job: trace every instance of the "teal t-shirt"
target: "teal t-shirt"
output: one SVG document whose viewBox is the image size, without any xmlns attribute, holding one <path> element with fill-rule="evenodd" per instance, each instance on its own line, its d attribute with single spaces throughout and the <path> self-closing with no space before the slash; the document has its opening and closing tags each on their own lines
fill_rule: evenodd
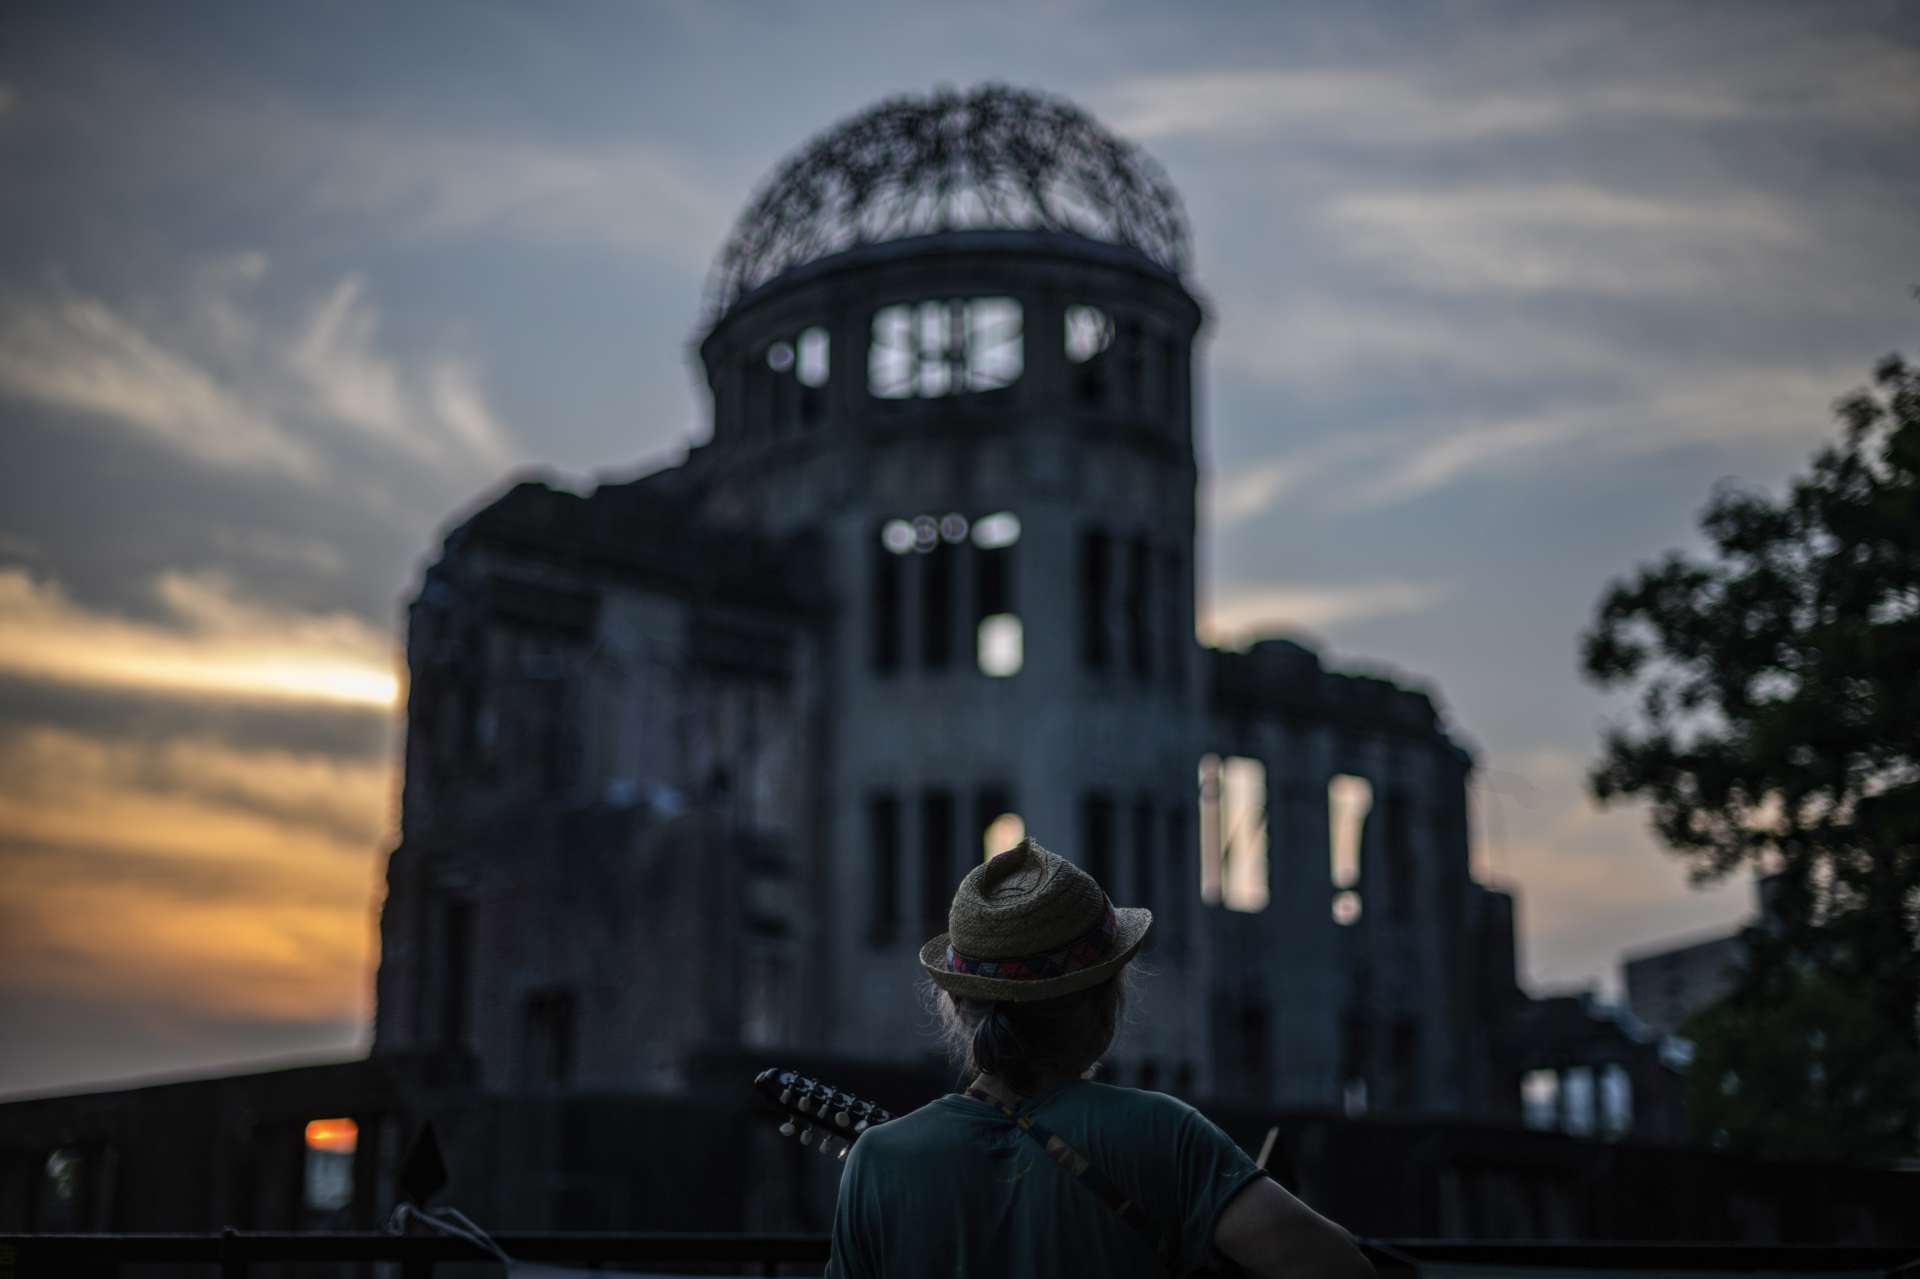
<svg viewBox="0 0 1920 1279">
<path fill-rule="evenodd" d="M 952 1094 L 861 1135 L 849 1155 L 839 1190 L 828 1279 L 901 1279 L 913 1276 L 1157 1276 L 1160 1272 L 1150 1243 L 1070 1172 L 1052 1162 L 1038 1144 L 986 1103 Z M 1182 1270 L 1219 1263 L 1211 1241 L 1219 1215 L 1231 1198 L 1262 1171 L 1226 1134 L 1187 1103 L 1160 1093 L 1075 1081 L 1036 1094 L 1021 1108 L 1087 1157 L 1119 1190 L 1141 1205 L 1161 1233 L 1177 1241 Z"/>
</svg>

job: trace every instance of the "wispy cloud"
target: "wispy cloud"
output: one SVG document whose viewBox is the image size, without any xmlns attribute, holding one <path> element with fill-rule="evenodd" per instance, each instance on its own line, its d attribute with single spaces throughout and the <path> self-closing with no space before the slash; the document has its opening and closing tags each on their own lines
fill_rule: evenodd
<svg viewBox="0 0 1920 1279">
<path fill-rule="evenodd" d="M 665 260 L 693 271 L 704 268 L 739 203 L 738 192 L 722 192 L 699 177 L 683 157 L 668 147 L 641 142 L 581 143 L 420 130 L 387 122 L 329 121 L 307 117 L 277 122 L 305 137 L 315 176 L 309 197 L 316 209 L 377 217 L 404 233 L 440 237 L 505 236 L 534 243 L 604 249 Z"/>
<path fill-rule="evenodd" d="M 8 306 L 0 332 L 0 391 L 139 434 L 208 467 L 243 473 L 273 473 L 306 485 L 336 484 L 340 478 L 339 444 L 347 438 L 464 486 L 496 475 L 517 459 L 507 432 L 487 402 L 478 373 L 469 361 L 451 355 L 406 360 L 379 345 L 380 314 L 361 275 L 347 275 L 306 308 L 291 327 L 279 321 L 250 294 L 268 266 L 264 255 L 244 252 L 208 265 L 197 285 L 159 310 L 162 318 L 142 325 L 105 301 L 65 291 Z"/>
<path fill-rule="evenodd" d="M 393 359 L 380 352 L 376 342 L 381 314 L 365 297 L 364 281 L 357 274 L 342 280 L 310 310 L 303 328 L 288 350 L 288 361 L 310 401 L 323 417 L 362 433 L 385 447 L 435 465 L 451 455 L 472 457 L 491 472 L 506 468 L 514 455 L 503 428 L 488 408 L 469 367 L 449 360 L 434 364 L 410 382 Z"/>
<path fill-rule="evenodd" d="M 1424 611 L 1446 599 L 1452 589 L 1445 583 L 1391 581 L 1387 582 L 1312 586 L 1269 586 L 1225 589 L 1205 609 L 1198 628 L 1203 641 L 1216 646 L 1239 647 L 1262 635 L 1317 630 L 1334 624 Z"/>
<path fill-rule="evenodd" d="M 1305 457 L 1291 457 L 1254 465 L 1217 478 L 1209 477 L 1212 496 L 1211 513 L 1217 526 L 1225 526 L 1240 522 L 1271 507 L 1278 499 L 1294 489 L 1316 469 L 1312 460 Z"/>
<path fill-rule="evenodd" d="M 90 610 L 72 601 L 58 585 L 16 568 L 0 570 L 0 671 L 24 677 L 87 686 L 155 691 L 183 697 L 218 697 L 335 704 L 385 710 L 395 705 L 401 692 L 392 641 L 358 618 L 347 614 L 301 614 L 263 607 L 238 598 L 221 576 L 167 572 L 154 581 L 154 596 L 169 620 L 165 623 L 131 619 Z"/>
<path fill-rule="evenodd" d="M 1684 294 L 1722 278 L 1756 253 L 1776 255 L 1806 237 L 1796 218 L 1775 203 L 1753 195 L 1722 192 L 1691 198 L 1650 196 L 1585 185 L 1558 183 L 1532 186 L 1372 192 L 1343 195 L 1328 201 L 1320 213 L 1342 250 L 1416 285 L 1461 292 L 1567 290 L 1606 295 Z"/>
<path fill-rule="evenodd" d="M 1697 123 L 1742 118 L 1759 109 L 1740 95 L 1708 86 L 1676 87 L 1671 85 L 1516 88 L 1438 82 L 1407 68 L 1310 67 L 1216 70 L 1132 77 L 1110 86 L 1099 97 L 1106 116 L 1124 134 L 1148 140 L 1187 136 L 1250 140 L 1310 132 L 1315 140 L 1365 144 L 1467 144 L 1550 133 L 1603 118 Z"/>
<path fill-rule="evenodd" d="M 1891 42 L 1862 38 L 1830 38 L 1790 59 L 1773 56 L 1773 41 L 1751 42 L 1762 57 L 1722 41 L 1680 40 L 1693 47 L 1655 50 L 1632 69 L 1593 66 L 1594 56 L 1617 51 L 1625 33 L 1584 30 L 1577 24 L 1532 33 L 1541 55 L 1526 63 L 1509 53 L 1500 66 L 1488 67 L 1459 51 L 1418 64 L 1240 67 L 1129 76 L 1109 85 L 1094 97 L 1105 118 L 1124 134 L 1144 140 L 1197 137 L 1228 141 L 1296 138 L 1356 145 L 1462 145 L 1541 136 L 1624 122 L 1674 126 L 1818 121 L 1882 129 L 1920 109 L 1920 54 Z"/>
<path fill-rule="evenodd" d="M 38 305 L 16 303 L 8 307 L 0 334 L 0 390 L 132 430 L 207 465 L 227 470 L 277 472 L 305 481 L 319 480 L 326 470 L 314 450 L 257 406 L 224 385 L 196 362 L 155 340 L 102 301 L 66 295 Z"/>
<path fill-rule="evenodd" d="M 1727 369 L 1697 376 L 1647 374 L 1649 384 L 1628 386 L 1543 406 L 1530 414 L 1484 422 L 1439 420 L 1345 435 L 1271 460 L 1249 462 L 1215 482 L 1214 513 L 1222 528 L 1251 520 L 1292 492 L 1324 511 L 1357 511 L 1393 506 L 1482 476 L 1541 472 L 1687 448 L 1762 442 L 1805 441 L 1810 445 L 1832 429 L 1832 405 L 1849 387 L 1862 383 L 1861 370 L 1832 366 Z"/>
</svg>

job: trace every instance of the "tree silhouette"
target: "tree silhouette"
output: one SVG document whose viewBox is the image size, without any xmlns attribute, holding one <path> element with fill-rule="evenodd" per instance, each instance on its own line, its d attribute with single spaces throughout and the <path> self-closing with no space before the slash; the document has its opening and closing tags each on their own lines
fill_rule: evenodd
<svg viewBox="0 0 1920 1279">
<path fill-rule="evenodd" d="M 1650 801 L 1656 831 L 1704 883 L 1747 865 L 1771 876 L 1768 924 L 1750 932 L 1752 958 L 1727 1010 L 1693 1025 L 1703 1036 L 1695 1109 L 1724 1141 L 1762 1151 L 1882 1156 L 1913 1151 L 1920 1128 L 1920 612 L 1920 374 L 1895 355 L 1877 367 L 1874 387 L 1841 400 L 1842 438 L 1819 452 L 1782 498 L 1729 487 L 1716 491 L 1700 519 L 1714 553 L 1700 561 L 1675 553 L 1610 586 L 1582 643 L 1584 673 L 1599 686 L 1639 689 L 1639 722 L 1610 729 L 1590 782 L 1601 802 L 1632 796 Z M 1738 1062 L 1747 1060 L 1763 1078 L 1779 1076 L 1783 1050 L 1804 1088 L 1772 1087 L 1769 1105 L 1701 1104 L 1703 1087 L 1725 1100 L 1740 1093 Z M 1825 1124 L 1832 1135 L 1823 1152 L 1809 1149 L 1805 1136 Z M 1844 1034 L 1821 1024 L 1823 1009 L 1842 1020 Z"/>
</svg>

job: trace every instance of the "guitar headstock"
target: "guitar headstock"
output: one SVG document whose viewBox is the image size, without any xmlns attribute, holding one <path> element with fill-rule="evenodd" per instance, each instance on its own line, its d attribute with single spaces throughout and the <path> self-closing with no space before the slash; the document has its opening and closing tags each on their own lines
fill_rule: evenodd
<svg viewBox="0 0 1920 1279">
<path fill-rule="evenodd" d="M 784 1113 L 779 1131 L 784 1135 L 797 1137 L 801 1144 L 844 1160 L 854 1141 L 870 1127 L 893 1119 L 892 1113 L 874 1103 L 797 1072 L 776 1067 L 762 1071 L 753 1082 L 757 1091 Z"/>
</svg>

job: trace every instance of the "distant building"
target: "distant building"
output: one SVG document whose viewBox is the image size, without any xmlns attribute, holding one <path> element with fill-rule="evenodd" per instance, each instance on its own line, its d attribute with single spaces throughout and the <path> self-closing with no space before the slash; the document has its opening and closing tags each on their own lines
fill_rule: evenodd
<svg viewBox="0 0 1920 1279">
<path fill-rule="evenodd" d="M 699 356 L 713 403 L 712 435 L 677 466 L 580 496 L 524 482 L 454 527 L 411 608 L 404 828 L 387 876 L 375 1053 L 471 1048 L 486 1087 L 576 1090 L 683 1086 L 695 1051 L 748 1045 L 918 1060 L 930 1052 L 915 957 L 966 869 L 1029 831 L 1156 915 L 1147 1005 L 1114 1064 L 1122 1081 L 1278 1105 L 1514 1119 L 1520 1075 L 1489 1030 L 1526 1002 L 1514 982 L 1512 902 L 1471 879 L 1466 787 L 1473 764 L 1422 691 L 1325 669 L 1312 651 L 1280 638 L 1230 652 L 1196 642 L 1194 344 L 1205 313 L 1186 283 L 1187 237 L 1178 199 L 1152 163 L 1059 100 L 995 90 L 886 103 L 807 144 L 757 195 L 719 258 Z"/>
<path fill-rule="evenodd" d="M 1743 935 L 1737 932 L 1655 951 L 1644 951 L 1623 957 L 1622 966 L 1628 1006 L 1639 1020 L 1661 1033 L 1678 1033 L 1685 1020 L 1722 999 L 1733 990 L 1746 963 L 1748 947 Z"/>
</svg>

